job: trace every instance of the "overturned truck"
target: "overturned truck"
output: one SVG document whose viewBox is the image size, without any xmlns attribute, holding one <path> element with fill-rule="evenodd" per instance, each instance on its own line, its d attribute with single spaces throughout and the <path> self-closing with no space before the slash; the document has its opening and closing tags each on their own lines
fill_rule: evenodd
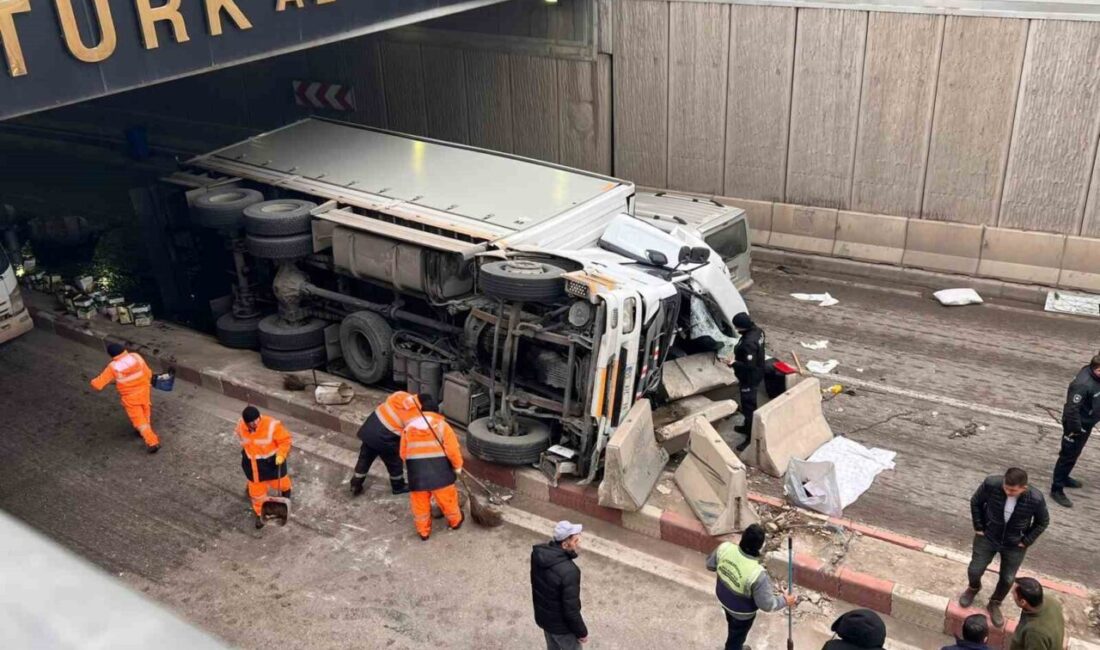
<svg viewBox="0 0 1100 650">
<path fill-rule="evenodd" d="M 446 416 L 467 428 L 466 443 L 472 455 L 498 464 L 538 464 L 553 479 L 572 474 L 590 482 L 599 473 L 607 441 L 634 402 L 645 396 L 660 403 L 662 367 L 671 358 L 703 350 L 729 352 L 736 336 L 729 325 L 732 316 L 746 308 L 724 261 L 693 227 L 657 227 L 635 216 L 635 188 L 630 182 L 509 155 L 321 119 L 308 119 L 191 160 L 169 182 L 184 186 L 192 224 L 221 231 L 237 263 L 232 308 L 218 318 L 217 335 L 227 346 L 259 347 L 265 364 L 280 371 L 324 367 L 367 384 L 394 385 L 442 397 Z"/>
</svg>

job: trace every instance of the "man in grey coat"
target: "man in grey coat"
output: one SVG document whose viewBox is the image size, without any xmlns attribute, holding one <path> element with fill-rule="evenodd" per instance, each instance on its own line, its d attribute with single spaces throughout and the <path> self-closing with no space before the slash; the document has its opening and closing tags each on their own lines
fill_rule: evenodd
<svg viewBox="0 0 1100 650">
<path fill-rule="evenodd" d="M 765 531 L 759 524 L 752 524 L 744 531 L 738 544 L 724 542 L 707 558 L 706 569 L 717 572 L 716 595 L 725 612 L 728 629 L 725 650 L 751 650 L 744 642 L 754 622 L 757 610 L 770 612 L 793 606 L 798 600 L 793 594 L 777 595 L 770 579 L 762 563 L 762 553 L 765 541 Z"/>
</svg>

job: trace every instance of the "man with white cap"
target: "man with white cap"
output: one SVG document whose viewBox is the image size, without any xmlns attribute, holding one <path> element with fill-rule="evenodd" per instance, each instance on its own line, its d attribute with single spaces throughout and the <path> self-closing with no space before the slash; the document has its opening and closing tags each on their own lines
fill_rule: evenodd
<svg viewBox="0 0 1100 650">
<path fill-rule="evenodd" d="M 534 546 L 531 555 L 531 577 L 534 612 L 536 624 L 543 630 L 548 650 L 575 650 L 588 641 L 588 631 L 581 613 L 580 585 L 581 573 L 574 561 L 581 541 L 582 525 L 560 520 L 555 526 L 552 541 Z"/>
</svg>

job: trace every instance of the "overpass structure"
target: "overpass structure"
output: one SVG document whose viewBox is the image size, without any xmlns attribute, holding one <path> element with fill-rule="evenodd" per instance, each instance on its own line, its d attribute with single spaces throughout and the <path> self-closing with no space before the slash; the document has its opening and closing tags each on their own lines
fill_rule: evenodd
<svg viewBox="0 0 1100 650">
<path fill-rule="evenodd" d="M 371 33 L 496 3 L 500 0 L 56 0 L 0 0 L 0 120 L 161 82 Z"/>
</svg>

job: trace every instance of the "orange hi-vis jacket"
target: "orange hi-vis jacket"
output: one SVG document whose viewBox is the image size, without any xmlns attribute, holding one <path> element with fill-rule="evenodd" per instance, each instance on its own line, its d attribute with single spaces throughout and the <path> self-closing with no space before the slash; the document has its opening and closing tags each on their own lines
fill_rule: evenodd
<svg viewBox="0 0 1100 650">
<path fill-rule="evenodd" d="M 145 361 L 138 353 L 125 351 L 114 357 L 101 374 L 91 381 L 91 385 L 98 391 L 104 388 L 113 381 L 118 391 L 122 404 L 130 406 L 142 406 L 151 403 L 151 389 L 152 373 Z"/>
<path fill-rule="evenodd" d="M 401 438 L 400 456 L 405 461 L 409 487 L 413 491 L 425 491 L 434 490 L 454 483 L 456 479 L 455 470 L 463 468 L 463 460 L 458 440 L 453 430 L 442 415 L 435 413 L 425 413 L 423 417 L 414 418 L 405 428 Z"/>
<path fill-rule="evenodd" d="M 376 408 L 374 413 L 386 429 L 396 436 L 400 436 L 409 422 L 421 415 L 421 405 L 416 395 L 403 391 L 397 391 L 388 396 L 386 400 Z"/>
<path fill-rule="evenodd" d="M 267 415 L 260 415 L 255 432 L 250 431 L 243 419 L 239 420 L 236 431 L 242 446 L 242 468 L 250 481 L 265 481 L 278 479 L 285 471 L 281 473 L 275 462 L 276 454 L 285 457 L 289 454 L 292 444 L 291 436 L 280 421 Z"/>
</svg>

